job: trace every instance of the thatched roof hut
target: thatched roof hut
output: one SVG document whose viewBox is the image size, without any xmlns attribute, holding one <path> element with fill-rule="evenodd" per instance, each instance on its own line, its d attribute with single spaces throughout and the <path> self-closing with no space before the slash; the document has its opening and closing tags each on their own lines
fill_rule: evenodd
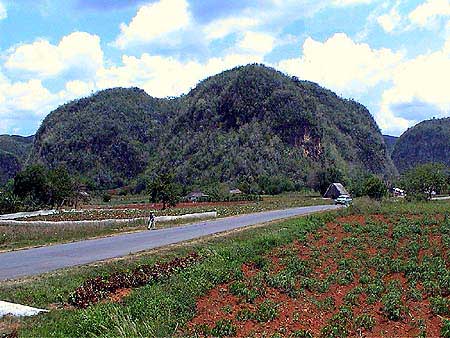
<svg viewBox="0 0 450 338">
<path fill-rule="evenodd" d="M 341 195 L 349 195 L 348 191 L 345 188 L 341 183 L 331 183 L 324 195 L 325 198 L 330 198 L 335 199 Z"/>
</svg>

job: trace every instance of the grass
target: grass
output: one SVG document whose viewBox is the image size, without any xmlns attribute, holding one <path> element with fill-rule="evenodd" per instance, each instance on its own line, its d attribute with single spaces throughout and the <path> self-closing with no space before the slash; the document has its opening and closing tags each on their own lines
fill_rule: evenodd
<svg viewBox="0 0 450 338">
<path fill-rule="evenodd" d="M 450 232 L 449 222 L 446 218 L 438 224 L 432 215 L 450 213 L 450 204 L 438 202 L 422 204 L 405 204 L 386 203 L 375 205 L 372 211 L 363 202 L 345 210 L 274 223 L 269 226 L 244 230 L 226 237 L 188 245 L 158 253 L 150 253 L 117 262 L 65 270 L 16 283 L 3 283 L 0 287 L 0 299 L 53 309 L 50 313 L 22 320 L 20 336 L 54 336 L 87 337 L 146 336 L 161 337 L 186 334 L 185 326 L 196 314 L 196 300 L 218 285 L 231 282 L 233 294 L 254 305 L 253 310 L 241 313 L 237 319 L 224 318 L 209 326 L 198 326 L 198 331 L 220 336 L 230 336 L 237 332 L 236 321 L 249 319 L 263 322 L 277 319 L 281 310 L 279 304 L 267 301 L 259 302 L 258 297 L 264 299 L 264 285 L 270 285 L 290 297 L 297 297 L 306 292 L 319 296 L 332 285 L 350 288 L 343 305 L 337 308 L 331 298 L 324 297 L 317 305 L 327 312 L 334 311 L 322 329 L 322 337 L 343 337 L 353 330 L 359 332 L 372 329 L 378 322 L 369 312 L 353 317 L 353 307 L 360 306 L 358 296 L 363 293 L 367 296 L 367 304 L 380 302 L 387 321 L 393 321 L 409 316 L 404 304 L 408 290 L 420 282 L 423 287 L 423 295 L 429 297 L 434 313 L 445 314 L 448 309 L 448 293 L 450 282 L 447 258 L 438 250 L 433 250 L 433 236 L 442 235 L 442 244 L 448 252 L 450 242 L 445 239 Z M 71 292 L 89 278 L 118 271 L 129 270 L 141 264 L 150 264 L 186 254 L 193 250 L 199 252 L 203 259 L 200 263 L 186 269 L 165 280 L 134 289 L 121 303 L 99 303 L 82 310 L 64 307 Z M 350 215 L 356 212 L 368 215 L 375 212 L 395 221 L 391 229 L 369 217 L 364 227 L 355 222 L 347 222 L 341 226 L 349 236 L 344 240 L 327 241 L 329 236 L 320 234 L 326 223 L 335 219 L 337 214 Z M 329 271 L 324 286 L 322 278 L 315 278 L 315 272 L 321 265 L 324 258 L 336 260 L 336 272 Z M 308 260 L 295 260 L 296 251 L 288 248 L 293 241 L 307 247 L 311 252 Z M 269 273 L 272 263 L 268 260 L 275 250 L 280 250 L 282 269 L 274 273 Z M 243 276 L 242 264 L 251 262 L 262 271 L 250 279 Z M 386 281 L 386 277 L 400 272 L 411 287 L 405 288 L 394 281 Z M 386 254 L 362 255 L 368 244 L 388 250 Z M 415 244 L 431 253 L 417 262 L 418 251 L 414 249 Z M 450 337 L 449 320 L 443 320 L 441 331 L 444 337 Z M 309 245 L 309 241 L 323 238 L 327 246 L 314 248 Z M 354 260 L 334 254 L 333 247 L 345 253 L 352 252 Z M 297 330 L 292 337 L 313 336 L 309 330 Z M 405 213 L 421 216 L 417 219 L 402 217 Z M 431 238 L 428 243 L 423 238 Z M 226 316 L 231 316 L 229 308 Z M 300 279 L 304 284 L 296 283 Z M 392 233 L 392 238 L 386 235 Z"/>
<path fill-rule="evenodd" d="M 131 222 L 117 224 L 100 222 L 95 224 L 73 224 L 41 225 L 32 224 L 28 225 L 0 225 L 0 250 L 9 250 L 42 245 L 74 241 L 116 234 L 129 231 L 144 230 L 146 226 L 145 219 Z M 197 207 L 189 208 L 176 208 L 156 211 L 156 215 L 175 215 L 211 211 L 218 211 L 218 217 L 222 217 L 270 210 L 329 203 L 321 199 L 315 199 L 296 193 L 289 193 L 276 196 L 267 196 L 261 201 L 250 202 L 246 204 L 203 207 L 200 203 Z M 87 220 L 144 217 L 148 216 L 148 210 L 126 210 L 108 211 L 96 210 L 83 213 L 69 213 L 63 217 L 56 215 L 37 217 L 36 220 L 45 220 L 56 221 L 89 219 Z M 193 222 L 193 220 L 178 220 L 156 224 L 158 228 L 167 228 Z"/>
</svg>

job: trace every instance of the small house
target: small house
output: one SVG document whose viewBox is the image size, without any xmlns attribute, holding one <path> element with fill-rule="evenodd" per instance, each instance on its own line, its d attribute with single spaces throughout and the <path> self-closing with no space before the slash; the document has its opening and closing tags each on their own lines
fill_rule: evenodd
<svg viewBox="0 0 450 338">
<path fill-rule="evenodd" d="M 206 201 L 209 197 L 209 195 L 202 193 L 204 192 L 199 191 L 195 191 L 190 193 L 184 198 L 188 201 L 193 202 Z"/>
<path fill-rule="evenodd" d="M 243 193 L 240 189 L 236 188 L 234 189 L 230 189 L 229 192 L 230 195 L 239 195 Z"/>
<path fill-rule="evenodd" d="M 335 199 L 341 195 L 350 195 L 341 183 L 331 183 L 324 195 L 325 198 L 328 198 Z"/>
</svg>

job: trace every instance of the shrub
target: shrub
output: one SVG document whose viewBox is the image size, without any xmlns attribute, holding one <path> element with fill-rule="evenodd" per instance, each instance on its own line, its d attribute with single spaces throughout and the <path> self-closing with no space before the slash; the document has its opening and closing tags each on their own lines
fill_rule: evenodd
<svg viewBox="0 0 450 338">
<path fill-rule="evenodd" d="M 102 198 L 103 202 L 107 203 L 111 201 L 111 197 L 112 198 L 110 194 L 106 193 L 104 194 L 103 194 Z"/>
</svg>

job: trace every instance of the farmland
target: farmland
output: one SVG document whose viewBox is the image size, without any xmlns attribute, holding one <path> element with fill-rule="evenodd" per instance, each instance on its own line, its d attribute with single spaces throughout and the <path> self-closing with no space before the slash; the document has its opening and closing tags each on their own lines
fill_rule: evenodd
<svg viewBox="0 0 450 338">
<path fill-rule="evenodd" d="M 25 225 L 7 224 L 0 225 L 0 251 L 54 243 L 59 243 L 117 234 L 123 232 L 144 230 L 147 223 L 143 220 L 137 220 L 124 223 L 95 223 L 80 225 L 69 222 L 83 220 L 96 221 L 112 219 L 128 219 L 148 217 L 150 210 L 154 210 L 156 216 L 169 215 L 178 215 L 211 211 L 217 211 L 218 217 L 222 217 L 271 210 L 302 206 L 306 206 L 331 203 L 320 198 L 297 193 L 289 193 L 276 196 L 264 196 L 261 201 L 241 202 L 201 203 L 186 203 L 176 207 L 164 210 L 156 209 L 154 205 L 139 203 L 130 204 L 128 200 L 121 201 L 122 205 L 117 201 L 113 201 L 111 205 L 94 206 L 84 210 L 73 212 L 64 212 L 54 215 L 33 217 L 25 219 L 31 221 L 46 221 L 67 222 L 51 225 L 29 224 Z M 186 223 L 186 219 L 157 224 L 157 228 L 174 226 Z"/>
<path fill-rule="evenodd" d="M 127 261 L 108 263 L 101 266 L 68 270 L 19 283 L 6 283 L 0 287 L 0 298 L 54 309 L 50 313 L 20 321 L 19 334 L 25 336 L 84 336 L 166 336 L 201 337 L 205 336 L 272 337 L 353 337 L 357 336 L 376 337 L 384 336 L 429 337 L 450 337 L 450 276 L 448 250 L 450 245 L 450 204 L 446 202 L 413 204 L 400 202 L 380 204 L 362 201 L 345 210 L 280 222 L 255 229 L 250 229 L 221 238 L 192 244 L 163 253 L 152 253 Z"/>
</svg>

